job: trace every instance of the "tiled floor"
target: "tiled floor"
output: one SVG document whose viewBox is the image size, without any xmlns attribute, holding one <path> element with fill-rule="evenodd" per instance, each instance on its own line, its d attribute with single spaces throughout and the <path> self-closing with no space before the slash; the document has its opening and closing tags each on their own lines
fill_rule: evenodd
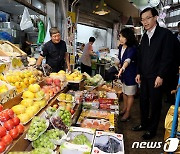
<svg viewBox="0 0 180 154">
<path fill-rule="evenodd" d="M 157 149 L 149 149 L 145 148 L 145 149 L 136 148 L 132 148 L 133 141 L 134 142 L 142 142 L 141 136 L 142 136 L 144 132 L 143 131 L 139 132 L 135 132 L 130 129 L 134 126 L 135 126 L 140 123 L 140 114 L 139 103 L 139 99 L 135 99 L 135 102 L 132 108 L 131 117 L 130 121 L 126 122 L 120 122 L 118 123 L 119 127 L 118 132 L 123 134 L 124 136 L 125 150 L 125 154 L 159 154 L 163 153 L 163 146 L 164 144 L 163 140 L 164 136 L 164 122 L 166 114 L 170 106 L 171 105 L 167 103 L 163 103 L 161 117 L 158 129 L 157 136 L 151 140 L 146 141 L 149 142 L 163 142 L 161 148 Z M 119 103 L 121 103 L 120 108 L 122 105 L 122 101 Z"/>
</svg>

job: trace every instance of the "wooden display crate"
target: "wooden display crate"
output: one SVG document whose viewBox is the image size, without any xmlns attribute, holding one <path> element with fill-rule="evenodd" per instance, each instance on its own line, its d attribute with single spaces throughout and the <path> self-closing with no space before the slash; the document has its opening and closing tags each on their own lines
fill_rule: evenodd
<svg viewBox="0 0 180 154">
<path fill-rule="evenodd" d="M 27 140 L 24 139 L 29 128 L 31 121 L 29 122 L 25 125 L 23 126 L 25 126 L 24 133 L 21 135 L 15 140 L 14 139 L 12 143 L 5 152 L 6 153 L 12 152 L 15 151 L 27 151 L 25 150 L 29 147 L 33 148 L 29 145 L 31 145 L 31 142 Z M 22 93 L 18 95 L 12 99 L 3 104 L 3 108 L 6 109 L 11 108 L 15 105 L 19 104 L 21 102 L 22 98 L 21 99 L 22 94 Z M 47 106 L 39 112 L 36 116 L 40 116 L 48 107 L 53 105 L 54 104 L 59 93 L 63 92 L 67 92 L 68 90 L 68 88 L 64 88 L 66 89 L 63 89 L 63 91 L 61 91 L 50 100 L 49 101 Z"/>
<path fill-rule="evenodd" d="M 5 43 L 9 45 L 13 48 L 13 52 L 17 52 L 18 53 L 22 56 L 24 56 L 28 55 L 15 45 L 8 41 L 6 41 L 0 40 L 0 44 L 4 44 Z M 2 50 L 1 49 L 0 47 L 0 56 L 9 56 L 11 55 L 7 55 L 9 54 L 4 51 Z"/>
</svg>

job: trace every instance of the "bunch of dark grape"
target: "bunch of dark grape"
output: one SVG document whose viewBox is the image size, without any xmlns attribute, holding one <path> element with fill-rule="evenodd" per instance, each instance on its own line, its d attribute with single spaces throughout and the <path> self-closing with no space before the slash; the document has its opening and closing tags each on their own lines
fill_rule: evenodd
<svg viewBox="0 0 180 154">
<path fill-rule="evenodd" d="M 68 127 L 64 124 L 60 117 L 56 116 L 58 117 L 52 117 L 51 121 L 54 126 L 55 127 L 59 129 L 59 130 L 63 130 L 67 135 L 68 130 L 69 131 Z"/>
</svg>

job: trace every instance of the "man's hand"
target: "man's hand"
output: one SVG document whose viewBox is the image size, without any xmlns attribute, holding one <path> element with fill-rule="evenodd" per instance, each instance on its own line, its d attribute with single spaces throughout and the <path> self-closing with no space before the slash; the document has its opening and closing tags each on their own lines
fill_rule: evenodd
<svg viewBox="0 0 180 154">
<path fill-rule="evenodd" d="M 68 64 L 67 69 L 68 67 L 68 72 L 71 72 L 71 68 Z"/>
<path fill-rule="evenodd" d="M 157 75 L 157 79 L 156 77 L 154 88 L 158 88 L 158 87 L 162 86 L 163 80 L 163 79 L 158 76 Z"/>
<path fill-rule="evenodd" d="M 140 76 L 140 74 L 136 74 L 138 75 L 136 76 L 135 80 L 139 85 L 141 83 Z"/>
</svg>

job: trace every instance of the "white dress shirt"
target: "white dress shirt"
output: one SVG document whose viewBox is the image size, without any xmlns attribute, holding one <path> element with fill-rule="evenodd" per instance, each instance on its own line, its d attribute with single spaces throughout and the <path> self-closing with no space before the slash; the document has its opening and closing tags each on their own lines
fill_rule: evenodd
<svg viewBox="0 0 180 154">
<path fill-rule="evenodd" d="M 150 44 L 150 40 L 152 37 L 155 31 L 156 27 L 156 25 L 151 31 L 147 31 L 146 34 L 148 35 L 149 41 L 149 46 Z"/>
</svg>

